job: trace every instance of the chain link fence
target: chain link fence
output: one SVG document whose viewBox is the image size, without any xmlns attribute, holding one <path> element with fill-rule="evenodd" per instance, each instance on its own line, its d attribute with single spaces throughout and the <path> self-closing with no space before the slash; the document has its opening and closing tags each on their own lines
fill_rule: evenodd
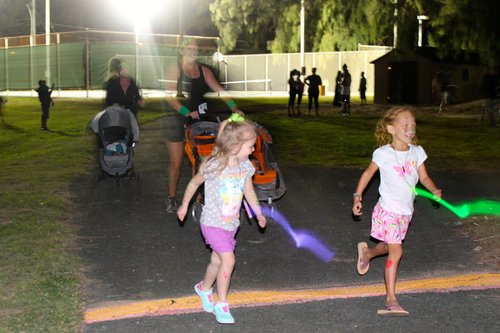
<svg viewBox="0 0 500 333">
<path fill-rule="evenodd" d="M 257 93 L 287 92 L 289 74 L 292 69 L 300 69 L 300 53 L 287 54 L 221 55 L 218 51 L 218 38 L 152 34 L 140 34 L 87 30 L 89 31 L 50 34 L 49 45 L 46 45 L 46 35 L 11 37 L 0 38 L 0 91 L 33 90 L 38 86 L 38 80 L 45 79 L 50 84 L 54 83 L 56 90 L 102 90 L 107 75 L 109 59 L 119 57 L 128 64 L 129 72 L 136 80 L 142 89 L 165 91 L 164 76 L 166 69 L 178 61 L 178 46 L 181 39 L 187 37 L 197 39 L 200 51 L 200 62 L 210 65 L 227 90 L 238 92 Z M 360 72 L 364 72 L 367 79 L 367 95 L 373 95 L 374 87 L 374 67 L 370 62 L 390 51 L 386 49 L 343 52 L 322 52 L 305 54 L 306 76 L 310 74 L 312 67 L 317 67 L 317 73 L 322 77 L 325 94 L 333 94 L 335 89 L 335 76 L 344 63 L 348 65 L 352 78 L 351 92 L 355 93 L 359 84 Z"/>
</svg>

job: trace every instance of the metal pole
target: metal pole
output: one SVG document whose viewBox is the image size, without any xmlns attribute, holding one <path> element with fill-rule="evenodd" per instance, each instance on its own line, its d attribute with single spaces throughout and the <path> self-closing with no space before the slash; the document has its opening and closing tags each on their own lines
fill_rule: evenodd
<svg viewBox="0 0 500 333">
<path fill-rule="evenodd" d="M 247 81 L 248 77 L 247 74 L 248 70 L 247 57 L 249 56 L 245 55 L 244 58 L 244 78 L 245 82 L 244 85 L 245 93 L 248 89 L 248 86 Z"/>
<path fill-rule="evenodd" d="M 90 83 L 90 66 L 91 68 L 90 59 L 90 45 L 88 36 L 88 32 L 87 34 L 85 44 L 85 61 L 86 65 L 85 68 L 85 82 L 86 94 L 87 98 L 89 97 Z"/>
<path fill-rule="evenodd" d="M 60 35 L 58 32 L 56 35 L 56 74 L 58 86 L 58 96 L 60 96 L 61 90 L 61 75 L 60 50 Z"/>
<path fill-rule="evenodd" d="M 8 67 L 9 69 L 8 54 L 8 47 L 9 49 L 8 39 L 9 38 L 5 37 L 4 42 L 4 51 L 5 69 L 5 87 L 8 93 L 9 89 L 9 72 Z"/>
<path fill-rule="evenodd" d="M 425 15 L 418 15 L 417 18 L 419 26 L 418 29 L 418 46 L 420 47 L 424 46 L 423 43 L 424 45 L 423 38 L 424 40 L 423 21 L 429 20 L 429 17 Z"/>
<path fill-rule="evenodd" d="M 50 0 L 45 0 L 45 30 L 46 58 L 46 67 L 45 76 L 48 84 L 52 83 L 51 82 L 51 78 L 50 53 L 50 44 L 51 40 L 50 33 Z"/>
<path fill-rule="evenodd" d="M 266 78 L 265 87 L 265 91 L 267 92 L 269 89 L 268 81 L 269 79 L 269 55 L 266 54 L 265 57 L 265 71 L 266 75 L 265 80 Z"/>
<path fill-rule="evenodd" d="M 30 17 L 30 33 L 32 40 L 30 40 L 30 47 L 32 44 L 36 39 L 36 5 L 35 0 L 31 0 L 31 5 L 27 4 L 26 4 Z"/>
<path fill-rule="evenodd" d="M 183 41 L 183 21 L 182 17 L 183 15 L 183 11 L 182 0 L 178 0 L 178 9 L 179 23 L 178 30 L 179 28 L 178 49 L 178 59 L 179 65 L 183 66 L 182 65 L 182 57 L 180 53 L 180 48 Z M 181 75 L 178 80 L 177 85 L 177 97 L 181 98 L 185 97 L 182 92 L 182 86 L 181 81 L 182 75 Z"/>
<path fill-rule="evenodd" d="M 135 81 L 138 82 L 139 82 L 139 33 L 136 27 L 135 40 Z"/>
<path fill-rule="evenodd" d="M 305 4 L 305 0 L 301 0 L 300 22 L 300 62 L 302 75 L 305 75 L 305 56 L 304 51 L 305 53 L 305 10 L 304 6 Z"/>
<path fill-rule="evenodd" d="M 35 0 L 31 0 L 31 5 L 27 4 L 26 4 L 30 17 L 30 47 L 29 51 L 30 63 L 30 78 L 29 87 L 33 94 L 32 88 L 33 86 L 33 47 L 36 43 L 36 4 Z M 5 68 L 8 69 L 8 67 Z"/>
<path fill-rule="evenodd" d="M 394 16 L 393 35 L 393 48 L 397 48 L 398 32 L 398 0 L 394 0 Z"/>
</svg>

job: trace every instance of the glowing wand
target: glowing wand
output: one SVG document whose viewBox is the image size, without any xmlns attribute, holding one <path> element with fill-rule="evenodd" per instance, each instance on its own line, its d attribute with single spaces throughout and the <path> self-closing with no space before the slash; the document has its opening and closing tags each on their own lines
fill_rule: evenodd
<svg viewBox="0 0 500 333">
<path fill-rule="evenodd" d="M 429 192 L 419 188 L 414 188 L 416 194 L 421 196 L 432 200 L 442 205 L 451 211 L 455 214 L 460 218 L 465 218 L 471 215 L 477 214 L 494 215 L 500 215 L 500 202 L 492 200 L 479 200 L 471 202 L 467 202 L 463 204 L 455 206 Z"/>
</svg>

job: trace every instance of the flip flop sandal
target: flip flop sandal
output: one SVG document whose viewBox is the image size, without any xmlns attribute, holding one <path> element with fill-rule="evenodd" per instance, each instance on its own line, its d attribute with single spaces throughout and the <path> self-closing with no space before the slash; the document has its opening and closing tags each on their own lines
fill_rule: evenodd
<svg viewBox="0 0 500 333">
<path fill-rule="evenodd" d="M 357 270 L 360 275 L 363 275 L 367 273 L 369 269 L 370 265 L 367 261 L 363 259 L 363 249 L 368 248 L 368 246 L 366 242 L 361 242 L 357 244 L 358 250 Z"/>
<path fill-rule="evenodd" d="M 381 309 L 377 311 L 377 315 L 384 316 L 408 316 L 409 312 L 407 311 L 398 304 L 394 304 L 396 305 L 387 306 L 383 309 Z"/>
</svg>

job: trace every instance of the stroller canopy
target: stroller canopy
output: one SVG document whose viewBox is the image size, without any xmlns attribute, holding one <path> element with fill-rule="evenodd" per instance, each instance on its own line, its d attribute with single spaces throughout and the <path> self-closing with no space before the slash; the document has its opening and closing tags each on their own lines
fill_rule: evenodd
<svg viewBox="0 0 500 333">
<path fill-rule="evenodd" d="M 137 120 L 132 112 L 119 106 L 112 105 L 108 107 L 96 115 L 91 122 L 89 126 L 94 133 L 98 134 L 102 130 L 111 127 L 121 127 L 126 128 L 132 131 L 133 135 L 133 141 L 139 141 L 139 130 Z"/>
</svg>

